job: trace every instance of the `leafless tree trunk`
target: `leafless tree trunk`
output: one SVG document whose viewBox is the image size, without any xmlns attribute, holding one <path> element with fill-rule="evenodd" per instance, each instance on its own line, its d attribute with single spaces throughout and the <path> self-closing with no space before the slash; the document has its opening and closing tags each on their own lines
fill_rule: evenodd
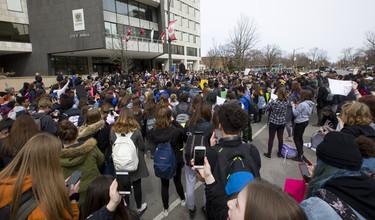
<svg viewBox="0 0 375 220">
<path fill-rule="evenodd" d="M 116 65 L 122 66 L 121 67 L 122 71 L 129 73 L 129 70 L 133 67 L 134 61 L 131 56 L 128 55 L 127 51 L 127 47 L 126 36 L 124 35 L 118 35 L 116 36 L 118 37 L 113 39 L 114 42 L 111 48 L 109 56 L 108 61 Z"/>
<path fill-rule="evenodd" d="M 254 48 L 257 42 L 258 37 L 257 32 L 257 28 L 255 22 L 247 16 L 241 13 L 240 19 L 237 21 L 236 25 L 230 35 L 230 39 L 228 45 L 229 50 L 233 58 L 234 63 L 236 67 L 240 68 L 241 71 L 245 68 L 248 61 L 248 57 L 246 56 L 250 51 L 250 50 Z"/>
<path fill-rule="evenodd" d="M 263 52 L 265 64 L 269 70 L 277 63 L 280 57 L 282 52 L 278 45 L 274 44 L 272 45 L 268 44 L 263 48 Z"/>
</svg>

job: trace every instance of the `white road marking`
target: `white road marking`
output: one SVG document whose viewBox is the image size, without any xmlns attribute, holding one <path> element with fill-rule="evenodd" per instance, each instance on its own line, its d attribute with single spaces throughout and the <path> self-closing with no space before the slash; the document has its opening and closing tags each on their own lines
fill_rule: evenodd
<svg viewBox="0 0 375 220">
<path fill-rule="evenodd" d="M 170 212 L 179 205 L 181 201 L 179 197 L 178 199 L 176 199 L 173 203 L 169 205 L 169 212 Z M 265 125 L 254 134 L 253 135 L 252 137 L 253 139 L 261 133 L 267 126 L 267 124 Z M 158 214 L 153 220 L 160 220 L 164 218 L 164 216 L 162 212 Z M 202 185 L 202 182 L 198 181 L 195 185 L 194 190 L 195 190 Z"/>
</svg>

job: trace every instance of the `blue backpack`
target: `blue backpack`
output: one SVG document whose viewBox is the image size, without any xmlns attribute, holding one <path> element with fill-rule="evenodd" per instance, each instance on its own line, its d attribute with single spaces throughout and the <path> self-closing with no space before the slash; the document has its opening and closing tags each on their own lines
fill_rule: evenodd
<svg viewBox="0 0 375 220">
<path fill-rule="evenodd" d="M 175 176 L 177 167 L 177 163 L 175 155 L 171 145 L 170 142 L 163 142 L 165 143 L 160 143 L 156 146 L 156 150 L 154 156 L 154 168 L 155 176 L 156 176 L 163 179 L 170 179 Z"/>
<path fill-rule="evenodd" d="M 263 109 L 265 108 L 267 103 L 266 104 L 266 100 L 264 96 L 262 95 L 261 94 L 258 98 L 258 102 L 257 105 L 258 109 Z"/>
</svg>

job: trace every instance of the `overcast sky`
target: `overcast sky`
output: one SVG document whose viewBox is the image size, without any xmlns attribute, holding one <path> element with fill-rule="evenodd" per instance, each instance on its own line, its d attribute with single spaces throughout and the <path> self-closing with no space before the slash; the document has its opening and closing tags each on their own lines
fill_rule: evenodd
<svg viewBox="0 0 375 220">
<path fill-rule="evenodd" d="M 246 14 L 256 22 L 260 41 L 255 48 L 261 49 L 265 44 L 278 44 L 282 50 L 292 55 L 293 49 L 304 47 L 296 52 L 305 52 L 314 47 L 326 50 L 330 61 L 336 61 L 341 54 L 342 49 L 350 47 L 359 48 L 363 46 L 366 31 L 375 31 L 375 0 L 230 0 L 201 0 L 201 40 L 202 56 L 206 56 L 207 52 L 213 45 L 213 39 L 218 44 L 223 44 L 227 42 L 230 32 L 242 13 Z"/>
</svg>

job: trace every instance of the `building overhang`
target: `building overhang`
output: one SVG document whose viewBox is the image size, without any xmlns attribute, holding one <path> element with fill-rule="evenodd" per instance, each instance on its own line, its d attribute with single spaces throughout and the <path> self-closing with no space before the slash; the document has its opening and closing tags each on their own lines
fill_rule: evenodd
<svg viewBox="0 0 375 220">
<path fill-rule="evenodd" d="M 0 41 L 0 56 L 2 55 L 6 55 L 22 53 L 31 53 L 32 51 L 32 47 L 31 43 L 26 43 L 12 42 Z"/>
</svg>

